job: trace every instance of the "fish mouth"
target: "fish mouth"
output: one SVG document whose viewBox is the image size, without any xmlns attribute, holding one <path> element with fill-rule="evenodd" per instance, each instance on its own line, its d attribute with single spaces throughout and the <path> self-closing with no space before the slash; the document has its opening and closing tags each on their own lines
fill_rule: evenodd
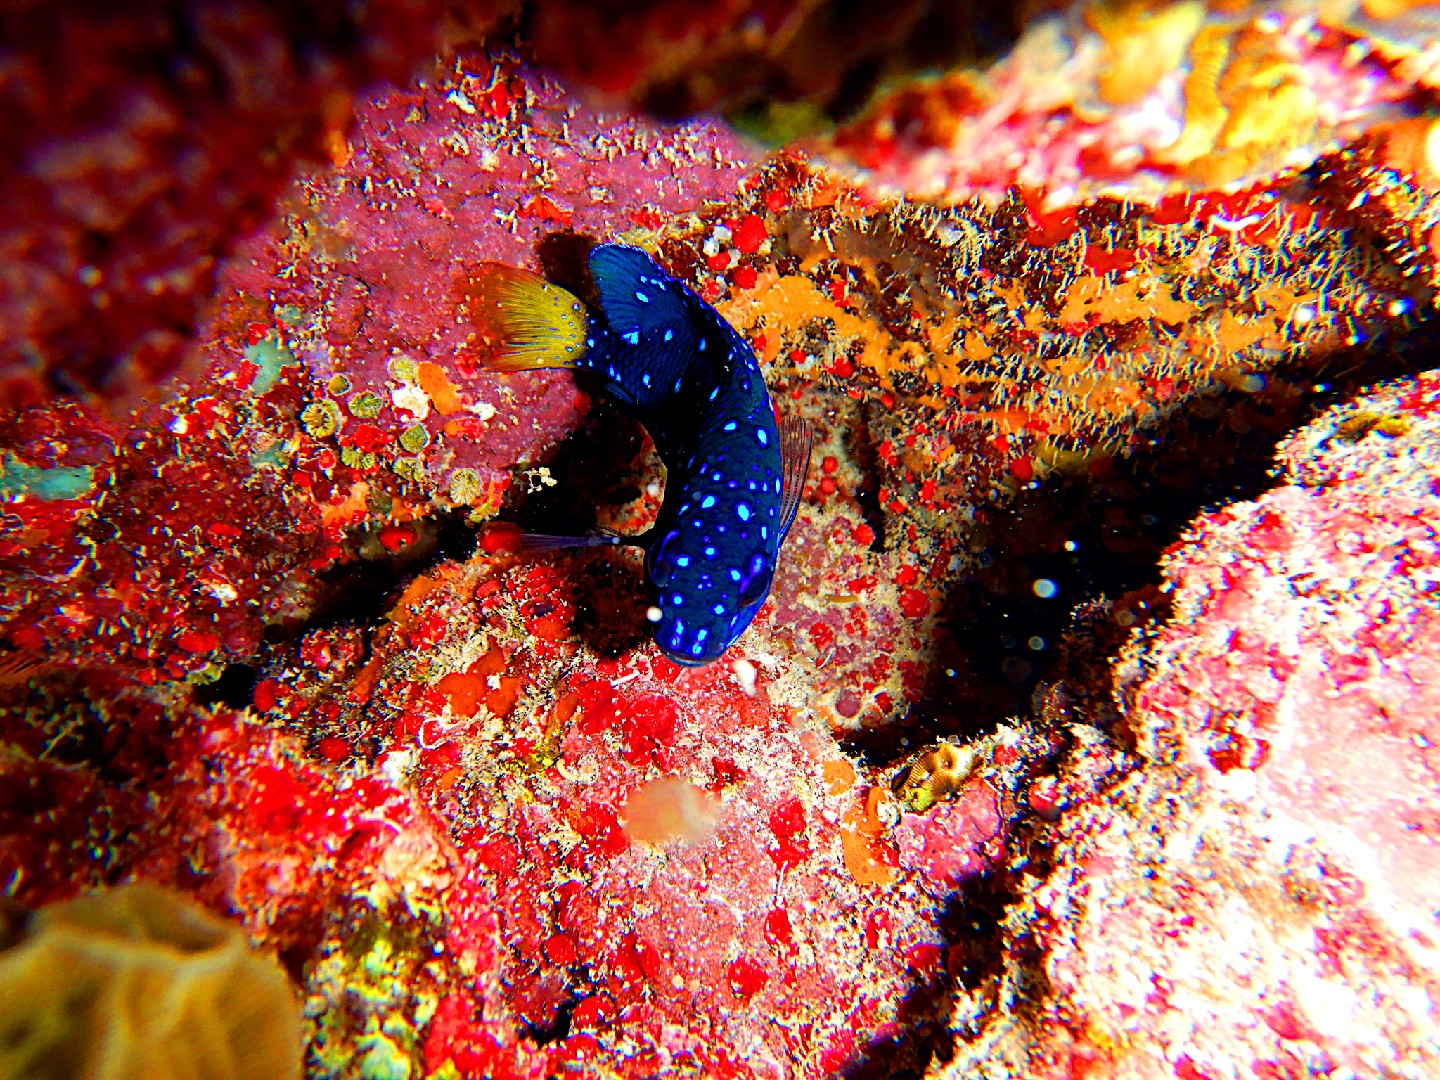
<svg viewBox="0 0 1440 1080">
<path fill-rule="evenodd" d="M 697 657 L 673 652 L 667 649 L 661 648 L 660 652 L 668 659 L 677 665 L 689 668 L 698 668 L 706 666 L 720 659 L 719 655 L 704 657 Z"/>
</svg>

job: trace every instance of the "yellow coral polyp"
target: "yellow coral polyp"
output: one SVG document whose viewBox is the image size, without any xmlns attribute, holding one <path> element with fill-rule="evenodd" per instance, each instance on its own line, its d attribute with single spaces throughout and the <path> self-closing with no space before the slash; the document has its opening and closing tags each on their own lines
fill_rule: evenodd
<svg viewBox="0 0 1440 1080">
<path fill-rule="evenodd" d="M 911 765 L 896 775 L 893 785 L 896 797 L 912 811 L 922 812 L 944 797 L 959 791 L 973 770 L 978 755 L 974 749 L 942 741 L 938 746 L 920 755 Z"/>
<path fill-rule="evenodd" d="M 241 929 L 217 918 L 187 898 L 155 886 L 136 884 L 44 907 L 35 916 L 30 933 L 0 955 L 0 1080 L 293 1080 L 300 1076 L 302 1043 L 298 1007 L 287 978 L 273 958 L 253 953 Z"/>
</svg>

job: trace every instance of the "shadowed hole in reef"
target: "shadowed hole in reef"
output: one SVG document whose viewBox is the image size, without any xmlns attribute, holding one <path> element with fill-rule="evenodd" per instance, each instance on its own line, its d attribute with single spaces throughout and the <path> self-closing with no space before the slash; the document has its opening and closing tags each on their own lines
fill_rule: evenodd
<svg viewBox="0 0 1440 1080">
<path fill-rule="evenodd" d="M 956 1041 L 975 1037 L 981 1028 L 953 1030 L 950 1024 L 951 1000 L 958 989 L 992 999 L 998 994 L 1002 968 L 1002 920 L 1010 897 L 1003 882 L 995 875 L 986 875 L 969 881 L 947 900 L 939 920 L 941 943 L 927 966 L 929 970 L 911 987 L 896 1012 L 897 1035 L 874 1043 L 839 1073 L 846 1080 L 878 1080 L 897 1077 L 922 1077 L 929 1069 L 947 1064 L 954 1056 Z"/>
<path fill-rule="evenodd" d="M 595 530 L 601 510 L 618 510 L 638 502 L 649 484 L 663 484 L 663 473 L 653 455 L 641 455 L 647 439 L 643 427 L 602 396 L 594 381 L 581 375 L 576 381 L 592 395 L 594 403 L 581 427 L 558 447 L 545 465 L 554 483 L 517 491 L 514 507 L 502 514 L 528 532 L 557 535 L 579 535 Z M 572 630 L 599 655 L 613 658 L 643 644 L 651 631 L 645 616 L 647 598 L 639 547 L 581 549 L 523 557 L 532 561 L 571 560 L 575 570 L 566 572 L 573 582 L 577 610 Z"/>
<path fill-rule="evenodd" d="M 1147 443 L 1103 480 L 1058 482 L 1025 493 L 985 514 L 991 564 L 963 581 L 940 618 L 933 678 L 925 696 L 901 722 L 859 734 L 850 741 L 871 764 L 890 765 L 943 735 L 973 739 L 1008 719 L 1031 716 L 1032 690 L 1058 676 L 1058 643 L 1078 605 L 1102 595 L 1111 599 L 1160 582 L 1159 556 L 1197 515 L 1237 501 L 1253 499 L 1280 483 L 1274 457 L 1279 442 L 1327 408 L 1356 396 L 1364 387 L 1431 368 L 1440 345 L 1440 320 L 1433 320 L 1309 364 L 1297 363 L 1268 374 L 1264 387 L 1251 392 L 1229 391 L 1199 401 L 1147 435 Z M 976 1038 L 990 1013 L 975 1019 L 972 1032 L 951 1030 L 957 985 L 969 991 L 1000 976 L 1006 945 L 1000 933 L 1005 911 L 1020 886 L 1003 868 L 977 883 L 970 883 L 951 898 L 940 921 L 942 951 L 959 959 L 961 970 L 916 979 L 902 1000 L 898 1035 L 859 1052 L 843 1074 L 850 1079 L 922 1075 L 929 1064 L 953 1058 L 957 1039 Z M 1015 1008 L 1034 1007 L 1046 993 L 1043 951 L 1032 943 L 1012 941 L 1008 951 L 1029 997 Z M 1032 635 L 1047 642 L 1022 674 L 1006 664 Z M 1012 851 L 1036 841 L 1024 810 L 1012 823 Z M 1114 646 L 1109 644 L 1072 653 L 1095 667 L 1113 663 Z M 1037 598 L 1030 583 L 1043 575 L 1059 589 L 1053 602 Z M 1028 849 L 1032 872 L 1048 870 L 1049 852 Z M 1067 538 L 1078 544 L 1074 554 L 1063 549 Z"/>
<path fill-rule="evenodd" d="M 335 566 L 318 577 L 314 612 L 304 624 L 301 632 L 340 625 L 373 626 L 383 617 L 404 585 L 442 562 L 467 560 L 477 547 L 477 529 L 469 523 L 465 510 L 439 511 L 411 523 L 417 534 L 416 539 L 393 554 L 361 540 L 364 556 Z"/>
<path fill-rule="evenodd" d="M 258 675 L 256 668 L 248 663 L 229 663 L 217 678 L 209 683 L 195 686 L 194 699 L 200 705 L 224 705 L 229 708 L 239 710 L 251 706 Z"/>
<path fill-rule="evenodd" d="M 553 1018 L 544 1026 L 522 1019 L 522 1034 L 540 1046 L 550 1045 L 562 1041 L 569 1035 L 574 1011 L 580 999 L 572 996 L 565 999 L 558 1007 Z"/>
<path fill-rule="evenodd" d="M 363 631 L 366 658 L 370 655 L 371 637 L 405 585 L 442 562 L 467 560 L 477 546 L 477 531 L 463 510 L 439 511 L 410 523 L 417 535 L 413 542 L 393 553 L 363 537 L 358 541 L 362 556 L 338 564 L 317 577 L 311 614 L 306 619 L 272 624 L 266 627 L 263 641 L 272 648 L 291 645 L 312 630 L 351 625 Z M 248 687 L 241 688 L 242 672 L 229 670 L 248 665 L 230 665 L 219 679 L 195 688 L 196 701 L 207 704 L 223 703 L 240 709 L 253 701 L 254 672 Z"/>
</svg>

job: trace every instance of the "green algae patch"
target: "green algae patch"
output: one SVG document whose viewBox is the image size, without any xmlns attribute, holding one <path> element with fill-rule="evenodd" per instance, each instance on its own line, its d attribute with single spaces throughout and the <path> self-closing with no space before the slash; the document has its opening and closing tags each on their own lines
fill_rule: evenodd
<svg viewBox="0 0 1440 1080">
<path fill-rule="evenodd" d="M 59 466 L 44 468 L 17 461 L 7 455 L 0 463 L 0 498 L 14 498 L 21 495 L 30 495 L 45 501 L 58 501 L 79 499 L 91 493 L 94 487 L 94 470 L 88 466 L 65 467 Z"/>
</svg>

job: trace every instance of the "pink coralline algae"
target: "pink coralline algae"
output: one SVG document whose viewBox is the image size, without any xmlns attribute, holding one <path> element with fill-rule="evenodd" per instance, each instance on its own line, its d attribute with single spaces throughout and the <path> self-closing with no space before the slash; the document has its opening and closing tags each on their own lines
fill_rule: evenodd
<svg viewBox="0 0 1440 1080">
<path fill-rule="evenodd" d="M 1260 498 L 1203 517 L 1165 563 L 1175 612 L 1170 624 L 1134 644 L 1117 670 L 1120 713 L 1144 765 L 1102 804 L 1063 819 L 1057 867 L 1010 916 L 1016 939 L 1031 936 L 1045 949 L 1048 1026 L 1023 1053 L 1030 1075 L 1052 1077 L 1395 1076 L 1433 1076 L 1440 1067 L 1435 1027 L 1440 860 L 1436 857 L 1440 631 L 1439 379 L 1433 373 L 1390 386 L 1330 412 L 1290 439 L 1281 450 L 1289 481 Z"/>
<path fill-rule="evenodd" d="M 738 678 L 732 667 L 754 663 L 743 655 L 699 671 L 682 670 L 648 647 L 619 662 L 595 661 L 563 638 L 556 647 L 514 630 L 543 598 L 547 617 L 572 618 L 576 600 L 562 576 L 504 558 L 483 558 L 424 593 L 416 609 L 391 616 L 405 626 L 439 613 L 447 630 L 432 660 L 419 662 L 396 636 L 376 658 L 375 696 L 409 703 L 397 721 L 378 730 L 384 771 L 412 775 L 433 819 L 501 914 L 503 1013 L 530 1032 L 569 1027 L 548 1061 L 612 1060 L 623 1051 L 650 1069 L 697 1068 L 709 1075 L 778 1077 L 830 1071 L 887 1028 L 918 954 L 943 967 L 940 903 L 920 891 L 882 894 L 852 872 L 846 839 L 865 818 L 866 793 L 828 731 L 775 701 L 769 677 Z M 929 852 L 908 869 L 933 878 L 940 895 L 993 868 L 1003 828 L 993 791 L 978 777 L 974 791 L 918 827 Z M 875 948 L 846 912 L 882 912 L 887 947 Z M 465 1040 L 493 1027 L 472 1022 L 431 1054 L 460 1053 Z M 873 844 L 883 860 L 889 827 L 877 821 Z M 510 678 L 529 689 L 521 701 L 504 692 Z M 781 1025 L 756 1025 L 760 1015 L 783 1017 Z M 565 670 L 557 683 L 541 673 Z"/>
<path fill-rule="evenodd" d="M 241 237 L 265 221 L 297 158 L 334 157 L 342 145 L 353 91 L 375 80 L 401 78 L 435 51 L 442 12 L 481 31 L 495 22 L 502 4 L 439 5 L 426 0 L 357 10 L 322 1 L 299 17 L 284 4 L 147 0 L 120 10 L 92 4 L 11 8 L 2 16 L 10 75 L 0 91 L 0 140 L 7 148 L 0 179 L 6 213 L 0 232 L 6 263 L 0 279 L 0 392 L 9 408 L 48 397 L 54 385 L 106 391 L 112 399 L 145 389 L 196 354 L 193 337 L 222 256 Z"/>
</svg>

